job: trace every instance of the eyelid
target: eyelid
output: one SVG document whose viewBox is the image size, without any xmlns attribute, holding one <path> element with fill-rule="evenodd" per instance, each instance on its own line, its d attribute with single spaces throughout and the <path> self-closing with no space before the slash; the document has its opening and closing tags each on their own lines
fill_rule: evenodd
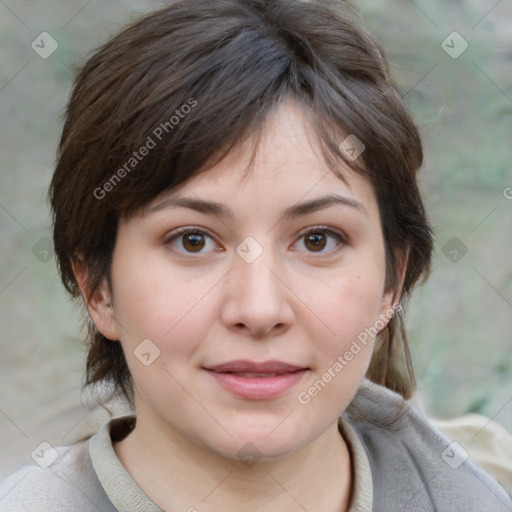
<svg viewBox="0 0 512 512">
<path fill-rule="evenodd" d="M 199 233 L 208 235 L 210 238 L 215 239 L 215 237 L 210 231 L 203 227 L 191 225 L 187 226 L 183 226 L 175 229 L 168 233 L 164 237 L 164 242 L 168 242 L 182 234 L 189 233 Z"/>
<path fill-rule="evenodd" d="M 304 236 L 311 233 L 320 232 L 326 233 L 332 235 L 339 240 L 339 244 L 336 249 L 326 252 L 317 252 L 305 251 L 308 255 L 316 258 L 329 257 L 335 255 L 345 246 L 349 244 L 349 239 L 347 235 L 342 231 L 336 228 L 330 226 L 324 225 L 319 225 L 315 226 L 311 226 L 300 231 L 297 235 L 298 239 L 294 244 L 301 240 Z"/>
<path fill-rule="evenodd" d="M 342 231 L 331 226 L 323 225 L 318 225 L 314 226 L 310 226 L 298 232 L 296 236 L 297 240 L 292 244 L 294 245 L 300 241 L 305 236 L 311 233 L 320 232 L 326 233 L 338 239 L 339 243 L 338 247 L 334 250 L 326 252 L 310 252 L 306 251 L 307 254 L 317 257 L 327 257 L 338 253 L 341 248 L 340 245 L 344 246 L 348 244 L 349 240 L 346 234 Z M 183 226 L 175 229 L 164 237 L 163 241 L 165 245 L 169 244 L 180 237 L 180 235 L 191 233 L 203 234 L 210 238 L 218 245 L 220 245 L 217 241 L 215 236 L 208 229 L 198 226 L 191 225 L 189 226 Z M 197 258 L 210 253 L 197 253 L 176 251 L 179 253 Z"/>
<path fill-rule="evenodd" d="M 181 235 L 189 233 L 196 233 L 205 235 L 214 241 L 218 245 L 216 238 L 210 231 L 205 228 L 197 226 L 192 225 L 188 226 L 184 226 L 177 228 L 166 234 L 163 238 L 163 244 L 167 245 L 179 238 Z M 189 252 L 175 251 L 182 255 L 185 255 L 193 257 L 198 258 L 205 255 L 210 253 L 202 253 L 202 252 L 194 254 L 195 253 Z"/>
<path fill-rule="evenodd" d="M 300 231 L 297 236 L 301 237 L 311 232 L 319 231 L 323 231 L 328 232 L 334 234 L 338 236 L 346 243 L 348 243 L 348 238 L 346 234 L 342 231 L 338 229 L 331 226 L 325 225 L 317 225 L 315 226 L 311 226 Z"/>
</svg>

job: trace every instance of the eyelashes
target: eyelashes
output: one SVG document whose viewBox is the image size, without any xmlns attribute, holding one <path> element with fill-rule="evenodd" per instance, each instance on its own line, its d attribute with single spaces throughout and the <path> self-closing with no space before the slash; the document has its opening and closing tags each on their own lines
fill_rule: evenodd
<svg viewBox="0 0 512 512">
<path fill-rule="evenodd" d="M 164 244 L 180 254 L 185 256 L 200 257 L 215 252 L 219 252 L 222 250 L 210 233 L 202 228 L 193 226 L 189 226 L 176 229 L 165 238 Z M 341 232 L 328 226 L 315 226 L 301 232 L 297 240 L 292 246 L 298 245 L 302 246 L 303 251 L 310 255 L 323 257 L 336 255 L 348 242 L 345 235 Z M 301 252 L 301 249 L 294 248 L 293 251 Z"/>
<path fill-rule="evenodd" d="M 212 236 L 207 232 L 200 228 L 192 227 L 186 227 L 182 228 L 179 228 L 171 233 L 165 242 L 165 245 L 172 246 L 177 242 L 181 242 L 182 248 L 186 248 L 184 242 L 190 245 L 191 251 L 185 250 L 185 254 L 205 254 L 201 251 L 207 244 L 205 239 L 209 239 L 215 246 L 217 245 Z"/>
<path fill-rule="evenodd" d="M 312 254 L 324 254 L 331 255 L 337 253 L 347 242 L 346 238 L 342 233 L 327 226 L 317 226 L 312 228 L 308 228 L 306 231 L 299 234 L 299 241 L 303 240 L 304 247 L 308 248 L 308 244 L 311 244 L 310 247 L 315 249 L 311 251 L 307 250 Z M 323 251 L 324 248 L 329 245 L 329 238 L 333 239 L 337 242 L 333 250 Z"/>
</svg>

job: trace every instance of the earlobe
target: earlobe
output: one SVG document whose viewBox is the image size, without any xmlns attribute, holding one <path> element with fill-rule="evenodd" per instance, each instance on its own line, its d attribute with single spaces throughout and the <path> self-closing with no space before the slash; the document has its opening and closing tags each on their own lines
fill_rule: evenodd
<svg viewBox="0 0 512 512">
<path fill-rule="evenodd" d="M 396 287 L 391 290 L 386 290 L 383 295 L 380 315 L 380 319 L 386 322 L 386 325 L 401 307 L 400 302 L 402 296 L 409 254 L 409 249 L 407 249 L 400 259 L 400 265 Z"/>
<path fill-rule="evenodd" d="M 111 291 L 106 278 L 104 278 L 102 283 L 96 292 L 90 293 L 86 266 L 81 260 L 73 260 L 72 266 L 75 277 L 80 288 L 83 299 L 88 312 L 97 329 L 107 338 L 115 341 L 119 339 L 119 333 L 112 303 Z"/>
</svg>

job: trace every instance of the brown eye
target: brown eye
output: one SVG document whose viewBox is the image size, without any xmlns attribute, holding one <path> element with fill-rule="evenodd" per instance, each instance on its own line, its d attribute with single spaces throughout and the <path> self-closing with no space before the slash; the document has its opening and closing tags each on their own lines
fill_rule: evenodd
<svg viewBox="0 0 512 512">
<path fill-rule="evenodd" d="M 305 236 L 305 246 L 310 250 L 314 252 L 322 251 L 325 247 L 327 243 L 325 234 L 321 233 L 311 233 Z"/>
<path fill-rule="evenodd" d="M 302 245 L 307 253 L 314 253 L 320 256 L 331 256 L 335 254 L 347 244 L 346 238 L 343 234 L 327 227 L 319 226 L 302 234 L 300 238 L 300 245 Z"/>
<path fill-rule="evenodd" d="M 206 232 L 198 228 L 190 227 L 184 227 L 176 230 L 168 237 L 164 240 L 164 244 L 182 255 L 191 255 L 204 256 L 213 252 L 215 252 L 218 247 L 213 238 Z"/>
<path fill-rule="evenodd" d="M 193 252 L 199 252 L 205 247 L 205 242 L 204 235 L 199 233 L 189 233 L 182 236 L 182 244 L 184 248 L 188 251 Z"/>
</svg>

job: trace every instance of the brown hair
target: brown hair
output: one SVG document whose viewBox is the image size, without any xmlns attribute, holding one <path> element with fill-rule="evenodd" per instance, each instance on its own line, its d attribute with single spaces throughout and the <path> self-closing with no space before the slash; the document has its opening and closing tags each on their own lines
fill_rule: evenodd
<svg viewBox="0 0 512 512">
<path fill-rule="evenodd" d="M 49 192 L 53 212 L 55 252 L 64 286 L 76 298 L 81 294 L 72 269 L 72 261 L 81 261 L 87 267 L 89 291 L 92 295 L 109 273 L 119 219 L 140 210 L 164 191 L 170 190 L 217 164 L 235 146 L 260 131 L 267 117 L 285 97 L 298 100 L 308 114 L 325 158 L 334 171 L 341 160 L 370 180 L 376 191 L 386 249 L 386 288 L 391 289 L 397 286 L 400 259 L 409 251 L 402 300 L 406 298 L 416 283 L 428 275 L 433 242 L 416 179 L 423 159 L 421 137 L 389 76 L 387 60 L 379 44 L 359 24 L 350 20 L 342 3 L 335 0 L 208 0 L 180 0 L 129 25 L 95 52 L 77 74 L 66 113 L 57 164 Z M 409 398 L 414 388 L 415 380 L 400 312 L 378 336 L 367 377 Z M 86 384 L 109 383 L 133 405 L 132 381 L 120 343 L 108 340 L 89 322 L 89 347 Z M 366 148 L 354 162 L 339 148 L 343 135 L 354 135 Z"/>
</svg>

